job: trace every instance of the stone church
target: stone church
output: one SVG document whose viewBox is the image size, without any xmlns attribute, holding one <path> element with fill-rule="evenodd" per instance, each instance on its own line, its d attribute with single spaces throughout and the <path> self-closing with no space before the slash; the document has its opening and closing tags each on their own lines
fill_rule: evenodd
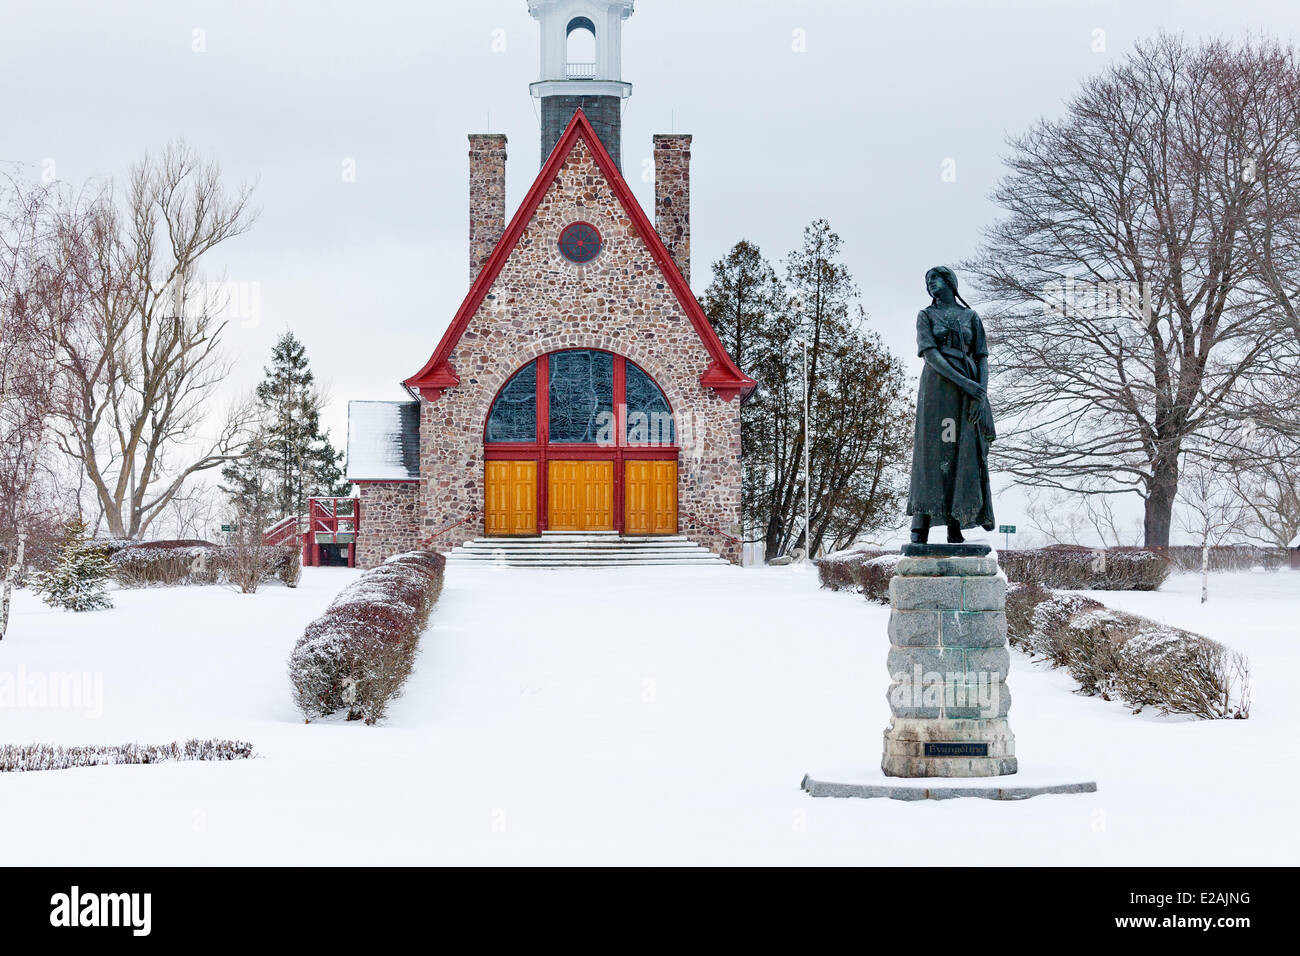
<svg viewBox="0 0 1300 956">
<path fill-rule="evenodd" d="M 632 85 L 621 80 L 620 30 L 633 11 L 633 0 L 529 0 L 528 9 L 541 26 L 541 77 L 530 89 L 541 105 L 541 169 L 521 204 L 507 222 L 505 135 L 469 135 L 469 291 L 425 363 L 402 370 L 409 402 L 352 402 L 349 410 L 348 477 L 358 486 L 362 509 L 356 563 L 367 568 L 414 547 L 447 550 L 478 539 L 525 538 L 580 532 L 625 537 L 682 536 L 733 562 L 740 561 L 740 404 L 756 384 L 738 368 L 719 341 L 690 288 L 690 135 L 666 134 L 654 136 L 654 225 L 638 203 L 621 172 L 621 114 Z M 569 52 L 575 30 L 594 36 L 595 62 L 574 62 Z"/>
</svg>

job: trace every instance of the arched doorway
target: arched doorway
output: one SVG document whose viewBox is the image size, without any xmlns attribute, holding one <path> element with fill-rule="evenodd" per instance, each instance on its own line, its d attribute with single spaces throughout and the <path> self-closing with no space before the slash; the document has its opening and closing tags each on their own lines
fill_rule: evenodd
<svg viewBox="0 0 1300 956">
<path fill-rule="evenodd" d="M 485 473 L 485 530 L 488 535 L 534 535 L 544 531 L 610 531 L 643 536 L 677 533 L 677 430 L 672 410 L 662 390 L 648 373 L 621 355 L 593 348 L 550 352 L 523 366 L 504 384 L 491 405 L 484 427 Z"/>
</svg>

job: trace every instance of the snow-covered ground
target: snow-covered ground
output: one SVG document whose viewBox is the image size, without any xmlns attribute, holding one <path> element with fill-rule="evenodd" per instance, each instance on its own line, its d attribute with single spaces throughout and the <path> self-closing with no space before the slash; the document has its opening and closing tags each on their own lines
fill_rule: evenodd
<svg viewBox="0 0 1300 956">
<path fill-rule="evenodd" d="M 1201 722 L 1130 714 L 1122 705 L 1076 696 L 1070 678 L 1013 654 L 1011 719 L 1025 776 L 1045 767 L 1098 782 L 1100 792 L 1007 803 L 812 799 L 798 789 L 801 776 L 875 771 L 886 720 L 886 610 L 851 594 L 822 592 L 809 569 L 661 568 L 546 571 L 454 568 L 423 644 L 417 669 L 385 727 L 331 721 L 304 726 L 290 703 L 284 666 L 294 639 L 356 572 L 308 568 L 297 591 L 272 586 L 250 598 L 218 587 L 116 592 L 117 609 L 80 615 L 54 611 L 20 592 L 10 636 L 0 644 L 0 673 L 88 672 L 102 677 L 102 701 L 61 709 L 29 706 L 0 708 L 0 739 L 6 742 L 111 743 L 216 736 L 252 740 L 260 757 L 235 763 L 111 767 L 0 775 L 0 861 L 10 864 L 511 863 L 1211 864 L 1300 862 L 1293 806 L 1300 733 L 1289 680 L 1300 665 L 1300 573 L 1214 575 L 1209 605 L 1200 606 L 1195 576 L 1175 576 L 1160 593 L 1098 593 L 1102 601 L 1210 635 L 1250 654 L 1257 684 L 1253 718 L 1247 721 Z"/>
</svg>

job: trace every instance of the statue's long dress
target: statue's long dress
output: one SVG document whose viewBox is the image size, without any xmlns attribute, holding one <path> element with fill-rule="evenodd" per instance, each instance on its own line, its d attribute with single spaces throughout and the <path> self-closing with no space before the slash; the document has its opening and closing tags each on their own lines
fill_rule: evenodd
<svg viewBox="0 0 1300 956">
<path fill-rule="evenodd" d="M 926 364 L 920 378 L 909 498 L 907 515 L 929 514 L 931 525 L 941 526 L 954 519 L 962 529 L 977 527 L 992 530 L 994 526 L 987 459 L 989 445 L 995 436 L 987 399 L 977 404 L 953 383 Z M 945 310 L 931 306 L 919 312 L 917 322 L 918 356 L 935 347 L 960 374 L 978 380 L 977 360 L 988 355 L 984 329 L 976 311 L 968 309 Z"/>
</svg>

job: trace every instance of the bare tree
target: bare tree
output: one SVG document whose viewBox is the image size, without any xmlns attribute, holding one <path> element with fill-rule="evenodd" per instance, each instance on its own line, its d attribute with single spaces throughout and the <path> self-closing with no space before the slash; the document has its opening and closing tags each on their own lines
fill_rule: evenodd
<svg viewBox="0 0 1300 956">
<path fill-rule="evenodd" d="M 1300 534 L 1300 442 L 1293 442 L 1274 432 L 1261 432 L 1262 441 L 1240 458 L 1233 470 L 1232 489 L 1240 505 L 1243 515 L 1240 531 L 1243 538 L 1265 547 L 1284 548 Z"/>
<path fill-rule="evenodd" d="M 224 303 L 204 293 L 197 270 L 202 258 L 221 243 L 244 232 L 256 216 L 249 208 L 250 188 L 227 194 L 216 163 L 202 163 L 191 149 L 178 142 L 132 168 L 123 211 L 104 204 L 95 226 L 95 258 L 85 279 L 95 292 L 95 323 L 90 332 L 73 341 L 68 369 L 74 390 L 60 433 L 61 448 L 81 464 L 111 534 L 122 537 L 140 537 L 195 474 L 223 465 L 242 456 L 250 414 L 246 403 L 230 408 L 207 441 L 199 438 L 209 420 L 213 393 L 229 371 L 220 351 Z"/>
<path fill-rule="evenodd" d="M 1089 494 L 1135 493 L 1143 498 L 1145 545 L 1168 545 L 1183 454 L 1214 455 L 1216 435 L 1244 413 L 1242 401 L 1272 348 L 1268 319 L 1254 289 L 1244 225 L 1255 202 L 1235 128 L 1241 106 L 1226 107 L 1225 64 L 1256 53 L 1219 42 L 1193 48 L 1179 38 L 1165 36 L 1139 46 L 1127 60 L 1085 83 L 1060 120 L 1042 121 L 1011 142 L 1010 171 L 993 195 L 1007 215 L 987 232 L 985 246 L 969 266 L 997 303 L 984 317 L 999 351 L 991 395 L 1005 422 L 993 454 L 1023 484 Z M 1300 126 L 1279 124 L 1268 136 L 1296 138 Z M 1274 139 L 1253 148 L 1281 154 Z"/>
<path fill-rule="evenodd" d="M 276 469 L 267 466 L 262 443 L 266 440 L 264 432 L 259 431 L 252 440 L 253 446 L 248 460 L 251 464 L 240 494 L 229 496 L 227 511 L 232 530 L 226 543 L 231 580 L 244 594 L 256 593 L 262 583 L 273 575 L 275 569 L 272 558 L 275 550 L 264 542 L 266 532 L 279 515 L 276 511 Z"/>
<path fill-rule="evenodd" d="M 1238 533 L 1244 518 L 1242 502 L 1233 489 L 1230 472 L 1201 459 L 1190 458 L 1184 464 L 1179 496 L 1181 505 L 1179 520 L 1183 530 L 1191 536 L 1201 548 L 1201 572 L 1202 576 L 1201 603 L 1208 601 L 1209 563 L 1210 548 L 1225 544 Z"/>
<path fill-rule="evenodd" d="M 1218 58 L 1214 65 L 1217 85 L 1224 99 L 1216 121 L 1231 145 L 1232 159 L 1240 168 L 1248 201 L 1242 223 L 1245 260 L 1253 281 L 1254 304 L 1269 322 L 1271 348 L 1265 373 L 1257 377 L 1245 411 L 1262 426 L 1285 435 L 1291 445 L 1300 442 L 1300 134 L 1300 62 L 1294 49 L 1269 40 Z"/>
<path fill-rule="evenodd" d="M 171 499 L 164 520 L 174 538 L 187 540 L 206 539 L 220 522 L 225 506 L 219 489 L 211 485 L 195 482 Z"/>
<path fill-rule="evenodd" d="M 1026 509 L 1028 523 L 1050 544 L 1083 544 L 1093 539 L 1105 548 L 1120 548 L 1137 544 L 1141 537 L 1141 525 L 1134 529 L 1126 526 L 1124 520 L 1115 508 L 1112 496 L 1077 495 L 1053 489 L 1030 494 Z"/>
<path fill-rule="evenodd" d="M 7 630 L 12 590 L 23 571 L 29 535 L 34 527 L 47 527 L 51 524 L 52 486 L 48 457 L 51 445 L 51 426 L 64 380 L 60 373 L 66 340 L 87 315 L 87 293 L 77 276 L 86 254 L 81 206 L 64 204 L 54 186 L 29 186 L 13 175 L 0 180 L 0 541 L 3 545 L 4 573 L 0 602 L 0 639 Z"/>
</svg>

